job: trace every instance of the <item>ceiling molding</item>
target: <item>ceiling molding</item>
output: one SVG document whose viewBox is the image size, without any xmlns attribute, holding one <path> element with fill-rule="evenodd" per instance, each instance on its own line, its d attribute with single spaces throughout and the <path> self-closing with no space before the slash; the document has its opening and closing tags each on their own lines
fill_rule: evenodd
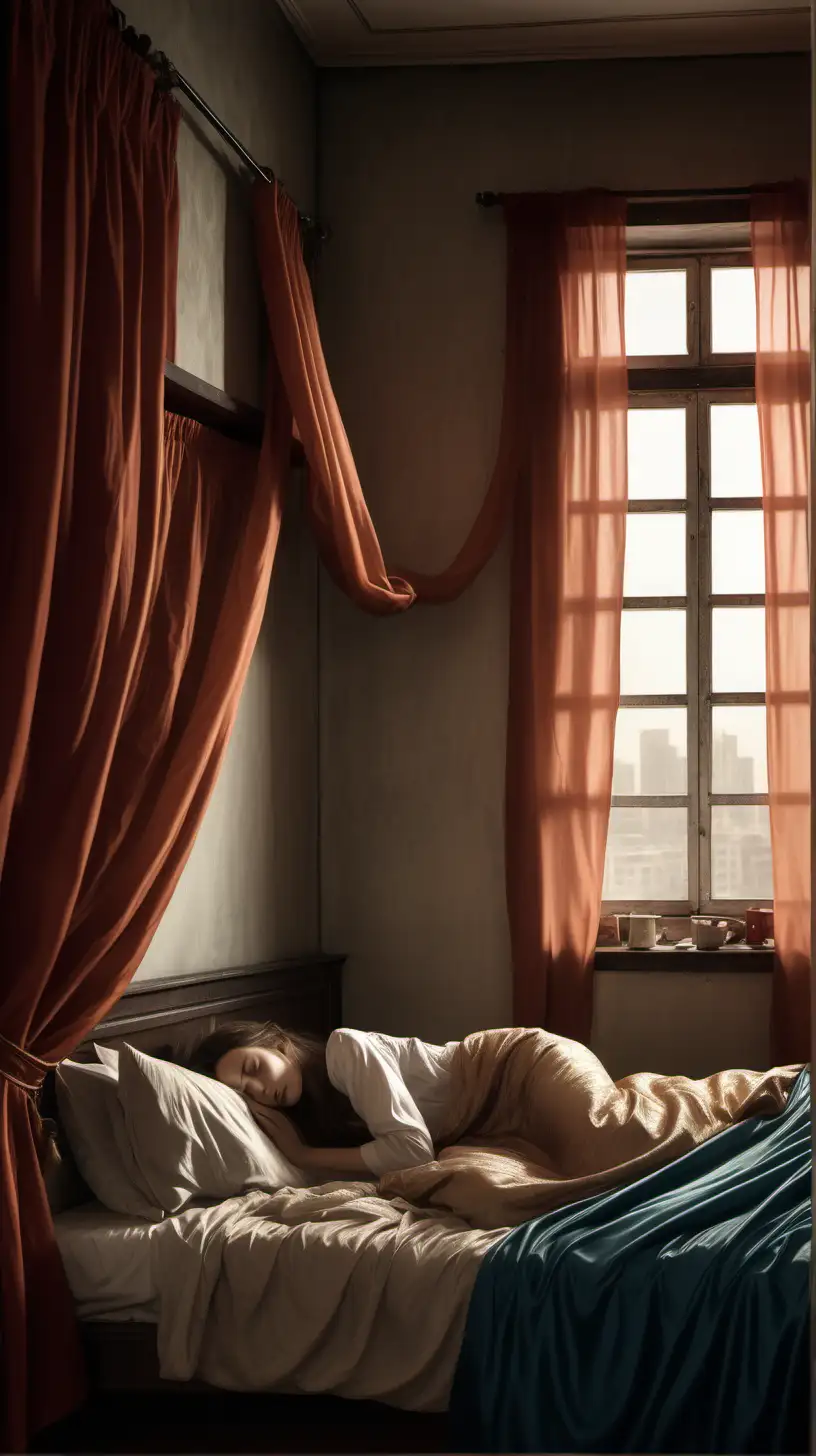
<svg viewBox="0 0 816 1456">
<path fill-rule="evenodd" d="M 499 20 L 470 25 L 461 23 L 418 26 L 377 26 L 371 23 L 363 10 L 360 0 L 344 0 L 358 21 L 370 35 L 391 37 L 461 33 L 472 34 L 488 31 L 539 31 L 549 29 L 567 29 L 601 25 L 605 26 L 645 24 L 653 28 L 673 23 L 705 23 L 724 20 L 767 18 L 778 20 L 789 16 L 810 15 L 810 6 L 801 2 L 780 6 L 761 5 L 711 10 L 678 11 L 667 14 L 640 12 L 618 15 L 571 17 L 568 21 L 562 18 L 506 22 Z"/>
<path fill-rule="evenodd" d="M 484 63 L 516 61 L 735 54 L 809 50 L 810 41 L 810 5 L 801 0 L 779 5 L 758 4 L 727 8 L 721 0 L 709 9 L 675 10 L 668 14 L 648 11 L 649 0 L 637 0 L 628 14 L 549 16 L 550 0 L 540 0 L 541 19 L 503 19 L 507 0 L 495 0 L 496 20 L 482 19 L 472 25 L 446 20 L 444 4 L 439 4 L 440 21 L 434 24 L 385 26 L 371 17 L 371 0 L 276 0 L 318 66 L 334 67 Z"/>
<path fill-rule="evenodd" d="M 296 0 L 277 0 L 279 7 L 296 32 L 311 51 L 316 39 L 313 28 Z"/>
</svg>

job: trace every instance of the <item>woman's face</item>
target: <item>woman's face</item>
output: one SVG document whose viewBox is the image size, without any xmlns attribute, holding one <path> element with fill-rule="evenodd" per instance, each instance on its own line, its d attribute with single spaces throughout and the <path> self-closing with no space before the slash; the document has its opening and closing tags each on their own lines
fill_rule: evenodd
<svg viewBox="0 0 816 1456">
<path fill-rule="evenodd" d="M 299 1101 L 302 1090 L 301 1073 L 297 1063 L 279 1053 L 264 1047 L 247 1046 L 233 1049 L 220 1058 L 215 1069 L 217 1079 L 260 1104 L 280 1108 L 292 1107 Z"/>
</svg>

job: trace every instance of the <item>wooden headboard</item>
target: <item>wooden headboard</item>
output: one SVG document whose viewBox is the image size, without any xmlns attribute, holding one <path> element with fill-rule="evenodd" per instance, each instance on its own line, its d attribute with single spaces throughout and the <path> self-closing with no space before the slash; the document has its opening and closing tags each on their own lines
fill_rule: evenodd
<svg viewBox="0 0 816 1456">
<path fill-rule="evenodd" d="M 231 1020 L 275 1020 L 287 1028 L 327 1035 L 342 1022 L 341 975 L 345 957 L 316 953 L 308 956 L 186 976 L 150 979 L 132 983 L 112 1010 L 70 1054 L 75 1061 L 95 1061 L 94 1042 L 116 1047 L 126 1042 L 148 1052 L 169 1043 L 183 1053 L 220 1022 Z M 53 1116 L 53 1097 L 48 1078 L 43 1096 L 43 1112 Z"/>
</svg>

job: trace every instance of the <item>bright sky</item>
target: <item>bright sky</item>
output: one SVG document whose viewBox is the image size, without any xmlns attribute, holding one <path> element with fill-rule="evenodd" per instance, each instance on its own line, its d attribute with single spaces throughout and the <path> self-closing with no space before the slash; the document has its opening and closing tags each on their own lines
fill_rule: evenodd
<svg viewBox="0 0 816 1456">
<path fill-rule="evenodd" d="M 761 473 L 757 412 L 754 404 L 712 405 L 710 439 L 711 540 L 698 545 L 711 551 L 712 592 L 728 594 L 761 594 L 764 590 L 764 548 L 761 510 L 716 511 L 716 497 L 761 498 Z M 624 612 L 621 639 L 621 691 L 626 694 L 686 692 L 686 622 L 684 610 Z M 629 411 L 629 499 L 685 500 L 687 425 L 684 407 L 635 408 Z M 629 596 L 686 596 L 686 516 L 681 511 L 651 515 L 629 514 L 624 591 Z M 686 352 L 686 304 L 685 273 L 630 272 L 627 276 L 626 323 L 627 349 L 630 354 L 679 355 Z M 714 691 L 765 691 L 764 612 L 762 608 L 714 608 L 712 626 L 712 666 Z M 755 347 L 755 296 L 751 267 L 712 269 L 713 348 L 717 351 L 751 352 Z M 686 710 L 661 708 L 619 711 L 615 756 L 637 766 L 640 734 L 651 726 L 668 729 L 671 743 L 686 756 Z M 766 788 L 765 711 L 761 707 L 715 708 L 712 733 L 736 735 L 739 754 L 753 758 L 756 792 Z"/>
</svg>

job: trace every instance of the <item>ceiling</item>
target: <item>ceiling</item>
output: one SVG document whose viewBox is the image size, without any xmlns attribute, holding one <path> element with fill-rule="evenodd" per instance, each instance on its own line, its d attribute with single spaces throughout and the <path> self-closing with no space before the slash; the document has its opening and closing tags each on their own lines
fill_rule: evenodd
<svg viewBox="0 0 816 1456">
<path fill-rule="evenodd" d="M 633 57 L 808 50 L 810 41 L 810 0 L 662 0 L 276 0 L 317 64 L 324 66 L 451 64 L 571 58 Z"/>
</svg>

